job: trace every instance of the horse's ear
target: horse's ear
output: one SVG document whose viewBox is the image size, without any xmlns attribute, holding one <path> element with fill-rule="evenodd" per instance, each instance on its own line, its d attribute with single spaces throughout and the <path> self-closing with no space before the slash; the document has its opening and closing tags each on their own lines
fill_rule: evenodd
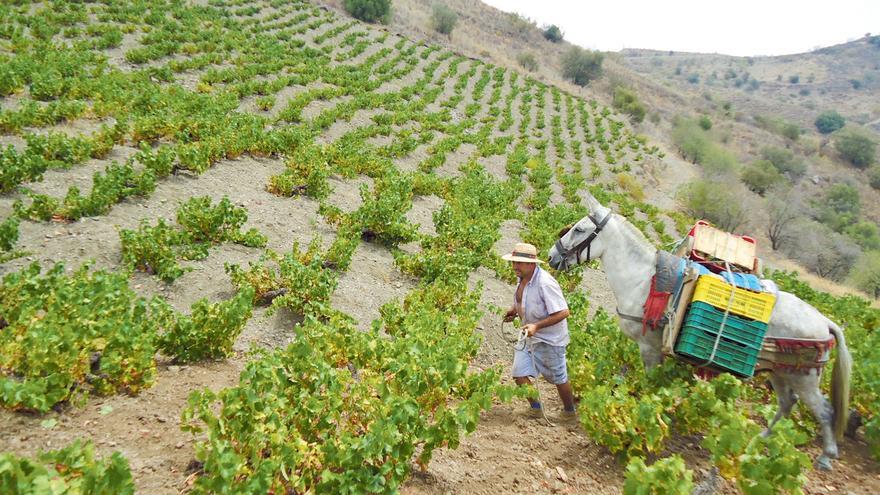
<svg viewBox="0 0 880 495">
<path fill-rule="evenodd" d="M 588 207 L 591 213 L 594 213 L 604 208 L 599 202 L 589 191 L 585 191 L 584 196 L 585 194 L 585 199 Z"/>
</svg>

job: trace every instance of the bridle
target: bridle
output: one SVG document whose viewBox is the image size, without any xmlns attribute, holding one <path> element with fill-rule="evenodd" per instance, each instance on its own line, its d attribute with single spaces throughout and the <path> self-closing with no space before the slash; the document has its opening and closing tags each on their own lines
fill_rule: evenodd
<svg viewBox="0 0 880 495">
<path fill-rule="evenodd" d="M 577 264 L 581 264 L 581 253 L 585 248 L 587 252 L 586 261 L 589 262 L 591 258 L 590 251 L 591 243 L 603 229 L 611 217 L 612 213 L 610 210 L 602 220 L 598 220 L 591 214 L 587 216 L 595 225 L 594 231 L 587 236 L 587 238 L 582 241 L 573 248 L 569 249 L 565 249 L 562 245 L 561 238 L 554 244 L 557 251 L 563 259 L 568 257 L 572 250 L 574 250 L 576 255 Z"/>
</svg>

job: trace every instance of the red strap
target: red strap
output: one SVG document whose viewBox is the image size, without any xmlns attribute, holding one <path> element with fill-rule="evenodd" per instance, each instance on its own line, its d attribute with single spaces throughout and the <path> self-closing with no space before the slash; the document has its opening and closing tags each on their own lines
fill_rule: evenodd
<svg viewBox="0 0 880 495">
<path fill-rule="evenodd" d="M 669 292 L 659 292 L 655 290 L 655 283 L 656 275 L 651 280 L 650 290 L 644 305 L 642 334 L 645 335 L 648 327 L 655 329 L 661 324 L 671 293 Z"/>
</svg>

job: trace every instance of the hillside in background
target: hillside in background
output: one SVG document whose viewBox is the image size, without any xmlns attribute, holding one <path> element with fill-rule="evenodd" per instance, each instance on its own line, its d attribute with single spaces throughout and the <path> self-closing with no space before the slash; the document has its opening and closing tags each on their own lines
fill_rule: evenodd
<svg viewBox="0 0 880 495">
<path fill-rule="evenodd" d="M 646 110 L 643 122 L 630 121 L 637 132 L 652 137 L 667 155 L 656 167 L 635 171 L 649 201 L 663 208 L 682 207 L 681 188 L 702 178 L 726 184 L 729 191 L 740 207 L 728 229 L 757 237 L 767 265 L 806 273 L 811 282 L 835 293 L 850 292 L 850 274 L 856 262 L 880 264 L 880 191 L 880 166 L 854 167 L 836 148 L 837 133 L 821 134 L 814 124 L 820 113 L 836 110 L 846 121 L 845 129 L 880 142 L 880 38 L 867 36 L 855 41 L 802 54 L 770 57 L 745 57 L 632 49 L 605 55 L 603 76 L 582 88 L 561 77 L 560 57 L 572 46 L 565 41 L 554 43 L 544 38 L 542 27 L 519 15 L 502 12 L 483 3 L 451 0 L 444 3 L 459 16 L 451 35 L 438 34 L 431 26 L 432 1 L 396 0 L 388 30 L 451 47 L 466 55 L 524 71 L 517 58 L 531 53 L 538 63 L 533 76 L 580 96 L 612 105 L 617 87 L 630 90 Z M 711 143 L 709 164 L 702 163 L 681 143 L 690 137 Z M 770 181 L 776 186 L 759 194 L 741 178 L 750 172 L 752 181 Z M 712 125 L 702 136 L 683 136 L 702 118 Z M 771 243 L 769 227 L 778 223 L 780 213 L 786 227 Z M 795 203 L 797 211 L 778 212 L 780 202 Z M 847 203 L 830 212 L 825 205 L 836 204 L 841 196 Z M 341 10 L 341 0 L 324 0 L 324 4 Z M 696 208 L 690 214 L 712 217 L 713 213 Z M 767 177 L 768 158 L 775 162 L 771 177 Z M 584 19 L 584 30 L 599 19 Z M 724 211 L 715 223 L 726 224 Z"/>
</svg>

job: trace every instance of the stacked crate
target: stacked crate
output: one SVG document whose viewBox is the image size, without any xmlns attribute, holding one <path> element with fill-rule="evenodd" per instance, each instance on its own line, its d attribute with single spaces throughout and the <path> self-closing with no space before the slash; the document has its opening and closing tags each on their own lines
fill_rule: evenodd
<svg viewBox="0 0 880 495">
<path fill-rule="evenodd" d="M 675 354 L 691 363 L 744 377 L 752 377 L 776 297 L 768 292 L 756 292 L 733 286 L 713 275 L 701 275 L 697 280 L 693 295 L 675 345 Z"/>
</svg>

